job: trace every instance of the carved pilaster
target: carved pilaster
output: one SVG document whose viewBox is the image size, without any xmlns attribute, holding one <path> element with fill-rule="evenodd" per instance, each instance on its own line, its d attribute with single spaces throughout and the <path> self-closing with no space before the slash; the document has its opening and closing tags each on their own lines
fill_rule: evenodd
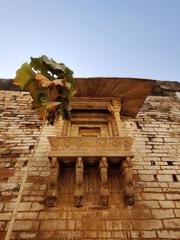
<svg viewBox="0 0 180 240">
<path fill-rule="evenodd" d="M 100 190 L 100 194 L 101 202 L 102 206 L 108 206 L 109 204 L 109 193 L 107 185 L 108 181 L 108 173 L 107 175 L 108 167 L 107 159 L 106 157 L 102 157 L 102 159 L 101 159 L 99 164 L 100 174 L 101 183 Z"/>
<path fill-rule="evenodd" d="M 76 184 L 74 194 L 74 205 L 77 207 L 81 207 L 83 203 L 83 174 L 84 168 L 83 164 L 82 157 L 78 157 L 77 159 L 76 166 Z"/>
<path fill-rule="evenodd" d="M 113 135 L 111 123 L 111 121 L 108 121 L 108 126 L 109 136 L 112 137 Z"/>
<path fill-rule="evenodd" d="M 51 207 L 56 206 L 57 194 L 58 179 L 59 175 L 59 165 L 56 157 L 52 157 L 51 159 L 50 157 L 50 174 L 48 178 L 47 195 L 47 202 L 46 200 L 47 207 Z"/>
<path fill-rule="evenodd" d="M 131 163 L 131 159 L 130 157 L 126 157 L 126 158 L 122 163 L 122 175 L 124 182 L 124 200 L 126 205 L 133 205 L 134 203 L 134 195 L 133 180 L 133 176 Z"/>
<path fill-rule="evenodd" d="M 70 131 L 70 127 L 71 123 L 70 121 L 64 121 L 63 128 L 63 136 L 69 136 Z"/>
<path fill-rule="evenodd" d="M 115 136 L 119 136 L 119 133 L 116 122 L 114 119 L 110 121 L 110 123 L 112 131 L 112 136 L 114 137 Z"/>
<path fill-rule="evenodd" d="M 121 102 L 117 100 L 112 100 L 112 103 L 111 110 L 113 114 L 116 126 L 117 126 L 118 135 L 121 136 L 122 134 L 122 124 L 120 116 L 121 106 Z M 113 121 L 112 124 L 114 124 Z"/>
<path fill-rule="evenodd" d="M 63 132 L 64 120 L 63 121 L 61 114 L 56 121 L 55 124 L 56 129 L 58 129 L 59 136 L 63 136 Z"/>
</svg>

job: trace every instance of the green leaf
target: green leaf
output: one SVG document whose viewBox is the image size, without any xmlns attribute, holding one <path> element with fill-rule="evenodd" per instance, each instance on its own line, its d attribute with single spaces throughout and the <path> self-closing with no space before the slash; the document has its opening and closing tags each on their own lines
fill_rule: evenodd
<svg viewBox="0 0 180 240">
<path fill-rule="evenodd" d="M 48 93 L 49 89 L 47 88 L 40 88 L 35 80 L 32 81 L 28 84 L 26 88 L 27 88 L 27 89 L 30 93 L 33 99 L 33 103 L 32 104 L 34 109 L 38 108 L 42 105 L 47 103 L 48 101 Z"/>
<path fill-rule="evenodd" d="M 72 117 L 71 116 L 69 109 L 61 107 L 60 110 L 59 110 L 61 115 L 64 120 L 68 120 Z"/>
<path fill-rule="evenodd" d="M 69 105 L 70 101 L 76 92 L 75 86 L 76 82 L 73 76 L 73 71 L 66 66 L 66 65 L 62 63 L 58 63 L 52 59 L 49 59 L 47 56 L 43 55 L 41 57 L 35 58 L 31 57 L 31 61 L 30 64 L 26 63 L 23 64 L 20 69 L 17 70 L 16 77 L 14 81 L 14 84 L 19 86 L 24 89 L 27 89 L 30 93 L 33 99 L 32 105 L 34 109 L 38 110 L 42 117 L 47 110 L 47 119 L 50 124 L 54 124 L 55 117 L 59 114 L 61 114 L 63 118 L 67 120 L 71 117 L 69 109 Z M 43 75 L 41 79 L 37 77 L 36 73 L 40 73 L 39 76 Z M 43 76 L 46 77 L 43 80 Z"/>
<path fill-rule="evenodd" d="M 42 58 L 42 60 L 46 65 L 49 69 L 50 71 L 53 70 L 57 72 L 59 71 L 60 72 L 64 73 L 66 69 L 66 66 L 62 63 L 58 63 L 51 58 L 50 60 L 47 56 L 43 55 Z"/>
<path fill-rule="evenodd" d="M 48 73 L 49 70 L 48 69 L 45 64 L 44 65 L 43 59 L 42 57 L 36 58 L 31 57 L 31 60 L 30 65 L 34 70 L 38 72 L 40 71 L 42 75 L 43 75 L 49 79 L 53 78 L 52 77 L 52 75 Z"/>
<path fill-rule="evenodd" d="M 77 92 L 78 91 L 74 88 L 71 88 L 69 92 L 68 91 L 67 96 L 69 100 L 70 101 L 74 96 Z"/>
<path fill-rule="evenodd" d="M 22 64 L 20 68 L 16 71 L 16 76 L 13 82 L 15 85 L 19 86 L 23 89 L 25 89 L 28 84 L 34 79 L 35 75 L 35 74 L 32 70 L 29 64 L 27 63 L 23 63 L 25 64 Z"/>
</svg>

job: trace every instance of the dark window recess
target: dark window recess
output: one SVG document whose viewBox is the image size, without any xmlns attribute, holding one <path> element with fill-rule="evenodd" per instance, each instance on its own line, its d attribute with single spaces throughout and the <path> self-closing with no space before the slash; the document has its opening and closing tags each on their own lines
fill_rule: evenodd
<svg viewBox="0 0 180 240">
<path fill-rule="evenodd" d="M 148 136 L 149 142 L 151 142 L 155 137 L 156 136 L 152 134 Z"/>
<path fill-rule="evenodd" d="M 8 178 L 7 177 L 3 177 L 2 180 L 4 181 L 8 181 Z"/>
<path fill-rule="evenodd" d="M 30 150 L 34 149 L 35 146 L 34 145 L 30 145 L 29 147 L 29 151 Z"/>
<path fill-rule="evenodd" d="M 142 130 L 142 128 L 138 122 L 136 122 L 136 125 L 138 129 Z"/>
<path fill-rule="evenodd" d="M 177 178 L 176 174 L 172 174 L 172 177 L 174 182 L 178 182 L 178 178 Z"/>
<path fill-rule="evenodd" d="M 169 166 L 173 166 L 173 164 L 174 166 L 173 161 L 167 161 L 167 165 Z"/>
<path fill-rule="evenodd" d="M 155 161 L 151 160 L 150 162 L 151 166 L 155 166 L 156 165 Z"/>
<path fill-rule="evenodd" d="M 27 165 L 29 160 L 25 160 L 22 165 L 22 167 L 26 167 Z"/>
<path fill-rule="evenodd" d="M 156 174 L 154 176 L 154 180 L 158 181 L 158 178 Z"/>
<path fill-rule="evenodd" d="M 16 96 L 12 96 L 12 99 L 15 100 L 18 98 Z"/>
</svg>

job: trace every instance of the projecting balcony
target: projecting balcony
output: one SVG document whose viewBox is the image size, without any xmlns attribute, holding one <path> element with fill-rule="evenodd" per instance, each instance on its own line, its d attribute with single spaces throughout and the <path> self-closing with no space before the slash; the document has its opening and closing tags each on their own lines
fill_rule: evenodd
<svg viewBox="0 0 180 240">
<path fill-rule="evenodd" d="M 49 142 L 51 147 L 50 151 L 49 156 L 54 157 L 100 157 L 104 156 L 109 157 L 127 157 L 132 156 L 131 147 L 132 149 L 132 139 L 129 137 L 57 137 L 51 136 L 53 137 L 48 137 Z"/>
</svg>

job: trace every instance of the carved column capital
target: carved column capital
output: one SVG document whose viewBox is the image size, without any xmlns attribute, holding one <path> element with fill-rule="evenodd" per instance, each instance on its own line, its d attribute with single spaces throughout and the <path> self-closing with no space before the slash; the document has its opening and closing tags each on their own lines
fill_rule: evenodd
<svg viewBox="0 0 180 240">
<path fill-rule="evenodd" d="M 112 102 L 112 106 L 111 104 L 112 108 L 112 111 L 115 113 L 116 112 L 120 113 L 121 109 L 121 101 L 116 99 L 113 99 Z"/>
<path fill-rule="evenodd" d="M 100 161 L 99 167 L 102 168 L 108 168 L 107 158 L 106 157 L 102 157 Z"/>
</svg>

